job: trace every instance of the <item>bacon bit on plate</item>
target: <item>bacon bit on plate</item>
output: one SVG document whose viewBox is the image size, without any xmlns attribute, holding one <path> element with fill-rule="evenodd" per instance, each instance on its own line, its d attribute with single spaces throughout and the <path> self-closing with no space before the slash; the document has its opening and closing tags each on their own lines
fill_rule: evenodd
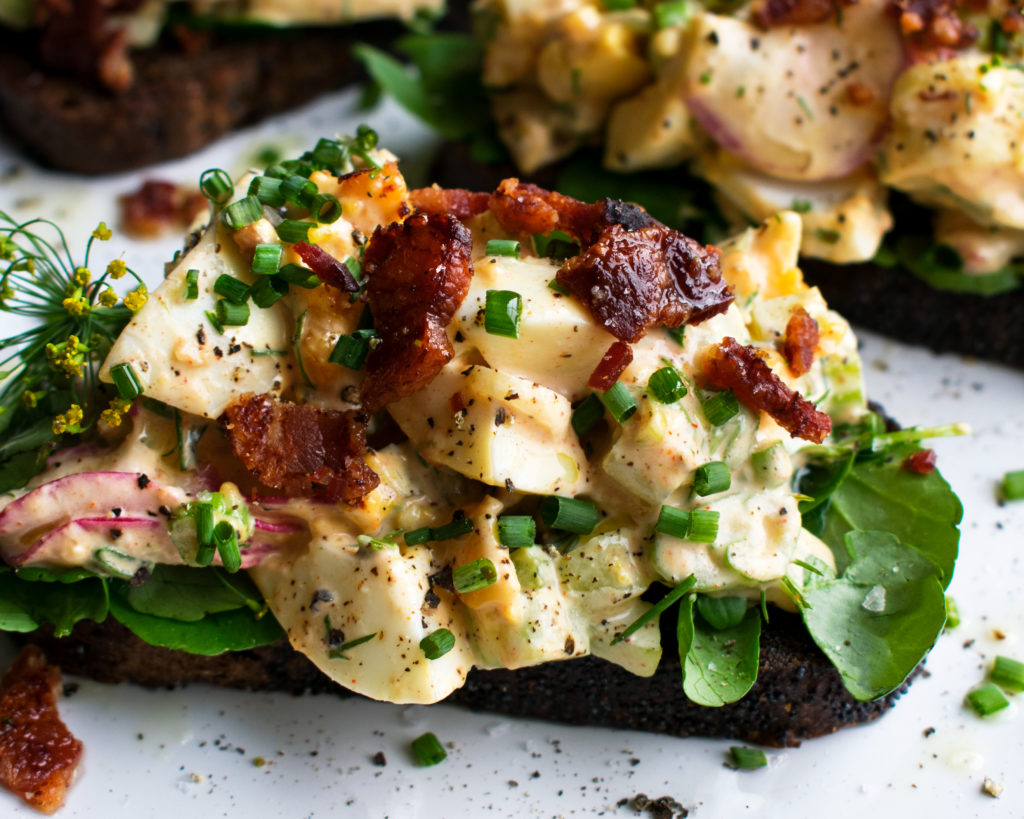
<svg viewBox="0 0 1024 819">
<path fill-rule="evenodd" d="M 365 462 L 367 417 L 354 411 L 336 411 L 279 401 L 268 395 L 247 394 L 227 409 L 222 419 L 235 454 L 263 485 L 294 494 L 323 493 L 329 500 L 356 503 L 379 484 L 379 478 Z"/>
<path fill-rule="evenodd" d="M 622 373 L 631 362 L 633 358 L 633 353 L 631 348 L 620 340 L 611 345 L 588 379 L 588 386 L 604 391 L 610 390 Z"/>
<path fill-rule="evenodd" d="M 187 189 L 174 183 L 162 180 L 146 180 L 136 192 L 124 195 L 119 198 L 121 213 L 120 221 L 122 230 L 129 235 L 138 238 L 155 238 L 172 229 L 185 229 L 200 214 L 206 211 L 210 205 L 198 190 Z"/>
<path fill-rule="evenodd" d="M 0 784 L 41 812 L 52 813 L 64 804 L 67 790 L 82 754 L 82 743 L 72 735 L 60 718 L 57 707 L 57 696 L 62 685 L 59 668 L 47 665 L 42 649 L 29 645 L 23 649 L 0 683 Z"/>
<path fill-rule="evenodd" d="M 802 306 L 796 306 L 792 311 L 791 316 L 787 324 L 783 346 L 783 353 L 793 373 L 798 376 L 802 375 L 808 372 L 813 364 L 815 352 L 819 339 L 819 325 L 807 312 Z"/>
<path fill-rule="evenodd" d="M 300 241 L 294 244 L 294 250 L 319 279 L 326 284 L 347 293 L 353 293 L 359 291 L 359 286 L 349 268 L 342 262 L 322 248 L 304 241 Z"/>
<path fill-rule="evenodd" d="M 978 35 L 977 28 L 961 19 L 957 11 L 961 0 L 890 0 L 889 12 L 898 19 L 902 33 L 911 46 L 917 59 L 926 59 L 930 56 L 936 56 L 942 59 L 952 57 L 952 50 L 964 48 L 974 42 Z"/>
<path fill-rule="evenodd" d="M 705 375 L 710 383 L 719 388 L 730 388 L 744 403 L 769 415 L 792 435 L 820 444 L 830 431 L 832 423 L 828 415 L 818 410 L 813 404 L 791 389 L 773 372 L 756 347 L 740 345 L 734 338 L 726 337 L 722 342 L 711 349 L 705 365 Z"/>
<path fill-rule="evenodd" d="M 911 454 L 905 458 L 902 464 L 904 470 L 924 475 L 929 474 L 935 470 L 937 457 L 935 451 L 929 448 L 917 451 Z"/>
<path fill-rule="evenodd" d="M 557 275 L 557 280 L 588 308 L 595 320 L 618 339 L 632 343 L 642 337 L 650 326 L 661 325 L 672 327 L 698 323 L 726 310 L 733 299 L 732 292 L 721 276 L 719 251 L 711 246 L 706 247 L 676 231 L 660 225 L 631 231 L 620 225 L 612 225 L 604 230 L 598 240 L 580 255 L 567 260 Z"/>
<path fill-rule="evenodd" d="M 487 211 L 491 194 L 455 188 L 445 189 L 435 184 L 431 187 L 411 190 L 411 200 L 417 212 L 434 214 L 449 213 L 463 221 Z"/>
<path fill-rule="evenodd" d="M 363 408 L 372 413 L 389 403 L 412 393 L 429 383 L 454 354 L 445 328 L 466 296 L 473 273 L 471 261 L 472 238 L 466 227 L 457 219 L 447 214 L 416 214 L 403 223 L 377 228 L 365 251 L 363 263 L 367 278 L 367 296 L 381 342 L 367 357 L 365 378 L 361 386 Z"/>
</svg>

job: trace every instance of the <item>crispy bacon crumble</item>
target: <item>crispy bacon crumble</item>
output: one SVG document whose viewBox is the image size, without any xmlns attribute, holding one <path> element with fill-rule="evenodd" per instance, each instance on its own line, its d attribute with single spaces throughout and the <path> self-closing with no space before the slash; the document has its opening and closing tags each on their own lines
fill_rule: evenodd
<svg viewBox="0 0 1024 819">
<path fill-rule="evenodd" d="M 783 344 L 783 353 L 793 373 L 798 376 L 805 374 L 810 370 L 814 362 L 815 352 L 820 336 L 819 327 L 817 323 L 802 306 L 797 306 L 793 310 L 786 327 L 785 338 Z"/>
<path fill-rule="evenodd" d="M 705 376 L 711 384 L 719 388 L 729 388 L 746 404 L 769 415 L 793 436 L 820 444 L 831 430 L 832 423 L 830 417 L 816 408 L 812 403 L 790 388 L 774 373 L 755 347 L 740 345 L 734 338 L 726 337 L 722 342 L 711 349 L 705 364 Z"/>
<path fill-rule="evenodd" d="M 617 341 L 610 346 L 590 376 L 587 384 L 592 388 L 607 391 L 613 386 L 627 366 L 632 362 L 633 356 L 632 349 L 625 343 Z"/>
<path fill-rule="evenodd" d="M 41 812 L 52 813 L 62 806 L 74 772 L 81 759 L 82 743 L 72 735 L 58 715 L 57 697 L 61 687 L 61 673 L 55 666 L 48 666 L 42 650 L 34 646 L 25 646 L 0 683 L 0 784 Z"/>
</svg>

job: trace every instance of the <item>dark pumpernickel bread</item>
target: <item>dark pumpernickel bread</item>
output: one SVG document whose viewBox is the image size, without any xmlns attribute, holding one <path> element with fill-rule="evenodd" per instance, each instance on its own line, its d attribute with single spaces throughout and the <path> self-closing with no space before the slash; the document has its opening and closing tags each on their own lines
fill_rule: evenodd
<svg viewBox="0 0 1024 819">
<path fill-rule="evenodd" d="M 762 633 L 759 678 L 751 692 L 740 702 L 720 708 L 697 707 L 683 696 L 674 646 L 666 645 L 662 664 L 652 678 L 640 678 L 602 660 L 588 657 L 517 670 L 472 671 L 465 686 L 448 699 L 476 711 L 490 711 L 580 725 L 594 725 L 686 736 L 726 737 L 773 746 L 794 746 L 801 741 L 874 719 L 892 706 L 909 683 L 880 701 L 857 703 L 844 688 L 838 674 L 808 636 L 797 616 L 775 611 Z M 130 682 L 154 688 L 199 681 L 239 689 L 353 695 L 321 674 L 313 664 L 282 641 L 269 646 L 212 657 L 190 655 L 148 645 L 110 619 L 105 624 L 81 621 L 70 638 L 58 639 L 43 630 L 27 636 L 65 671 L 112 683 Z M 668 637 L 675 630 L 666 619 L 662 632 Z"/>
<path fill-rule="evenodd" d="M 396 24 L 378 23 L 354 27 L 242 33 L 214 40 L 194 55 L 163 45 L 132 54 L 137 80 L 129 90 L 116 94 L 73 78 L 43 71 L 36 66 L 30 51 L 17 43 L 15 34 L 0 28 L 0 124 L 31 156 L 52 167 L 84 174 L 110 173 L 140 167 L 191 153 L 235 129 L 306 102 L 330 90 L 342 87 L 359 76 L 359 67 L 349 52 L 354 41 L 389 42 L 401 28 Z"/>
</svg>

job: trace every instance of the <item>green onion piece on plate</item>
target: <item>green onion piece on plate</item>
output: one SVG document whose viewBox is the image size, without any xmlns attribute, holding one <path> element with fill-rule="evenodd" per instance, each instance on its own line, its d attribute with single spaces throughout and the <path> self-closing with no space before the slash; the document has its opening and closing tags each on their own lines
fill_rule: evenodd
<svg viewBox="0 0 1024 819">
<path fill-rule="evenodd" d="M 1012 501 L 1024 499 L 1024 469 L 1015 471 L 1007 472 L 1004 476 L 1002 484 L 1002 495 L 1005 500 Z"/>
<path fill-rule="evenodd" d="M 250 287 L 250 295 L 255 306 L 266 309 L 270 307 L 288 293 L 290 285 L 278 276 L 263 276 Z"/>
<path fill-rule="evenodd" d="M 190 269 L 186 272 L 185 283 L 185 300 L 197 300 L 199 294 L 198 285 L 199 269 Z"/>
<path fill-rule="evenodd" d="M 465 594 L 486 588 L 494 584 L 497 579 L 497 571 L 492 561 L 487 558 L 479 558 L 471 562 L 455 568 L 452 574 L 453 583 L 456 593 Z"/>
<path fill-rule="evenodd" d="M 709 544 L 714 542 L 718 533 L 720 515 L 718 511 L 699 509 L 693 509 L 690 514 L 690 529 L 686 539 L 690 541 Z"/>
<path fill-rule="evenodd" d="M 142 393 L 142 386 L 134 369 L 130 363 L 124 362 L 111 367 L 109 373 L 121 399 L 131 400 Z"/>
<path fill-rule="evenodd" d="M 623 423 L 633 416 L 637 410 L 638 406 L 635 400 L 626 387 L 620 382 L 616 382 L 610 389 L 600 395 L 600 401 L 619 424 Z"/>
<path fill-rule="evenodd" d="M 599 514 L 594 504 L 584 500 L 559 496 L 547 496 L 540 502 L 538 509 L 541 519 L 548 527 L 582 535 L 591 534 L 599 519 Z"/>
<path fill-rule="evenodd" d="M 352 333 L 340 336 L 328 358 L 329 362 L 357 371 L 361 369 L 371 348 L 371 340 L 378 336 L 374 330 L 357 330 Z"/>
<path fill-rule="evenodd" d="M 498 542 L 509 549 L 532 546 L 536 541 L 536 523 L 532 517 L 523 515 L 503 515 L 498 517 L 497 524 Z"/>
<path fill-rule="evenodd" d="M 1009 701 L 998 686 L 991 681 L 971 691 L 966 695 L 965 702 L 980 716 L 984 717 L 989 716 L 1009 706 Z"/>
<path fill-rule="evenodd" d="M 484 322 L 486 333 L 516 339 L 519 335 L 519 327 L 522 311 L 522 300 L 521 295 L 513 291 L 497 290 L 487 290 L 486 295 Z"/>
<path fill-rule="evenodd" d="M 219 205 L 224 204 L 231 196 L 233 189 L 233 184 L 231 178 L 224 170 L 217 168 L 204 170 L 200 177 L 199 187 L 202 194 L 213 203 Z"/>
<path fill-rule="evenodd" d="M 695 473 L 693 488 L 694 493 L 702 497 L 724 491 L 731 487 L 731 474 L 727 465 L 721 461 L 713 461 L 698 467 Z"/>
<path fill-rule="evenodd" d="M 759 749 L 740 746 L 731 746 L 730 753 L 734 767 L 743 770 L 753 770 L 767 766 L 767 759 L 765 753 Z"/>
<path fill-rule="evenodd" d="M 283 247 L 278 243 L 261 243 L 256 246 L 250 272 L 256 275 L 265 276 L 276 274 L 279 270 Z"/>
<path fill-rule="evenodd" d="M 447 753 L 435 735 L 431 732 L 427 732 L 412 741 L 411 748 L 416 763 L 421 766 L 431 766 L 440 763 L 447 757 Z"/>
<path fill-rule="evenodd" d="M 660 510 L 658 519 L 655 525 L 655 531 L 678 539 L 685 539 L 690 529 L 690 513 L 675 507 L 663 505 Z"/>
<path fill-rule="evenodd" d="M 448 653 L 455 646 L 455 638 L 452 632 L 445 628 L 441 628 L 434 631 L 422 639 L 419 644 L 421 649 L 428 660 L 436 660 Z"/>
<path fill-rule="evenodd" d="M 294 243 L 307 241 L 309 230 L 314 226 L 310 221 L 287 219 L 281 222 L 277 227 L 277 235 L 283 241 L 289 243 Z"/>
<path fill-rule="evenodd" d="M 992 682 L 1007 690 L 1014 692 L 1024 691 L 1024 663 L 1014 659 L 1000 655 L 996 657 L 990 676 Z"/>
<path fill-rule="evenodd" d="M 489 256 L 498 256 L 518 258 L 520 251 L 520 242 L 516 240 L 502 239 L 494 239 L 488 241 L 485 250 L 485 254 Z"/>
<path fill-rule="evenodd" d="M 474 529 L 472 519 L 465 517 L 457 518 L 446 524 L 431 530 L 431 540 L 436 541 L 440 541 L 452 539 L 471 533 Z"/>
<path fill-rule="evenodd" d="M 250 317 L 250 309 L 248 304 L 238 304 L 225 299 L 220 299 L 216 305 L 216 315 L 217 319 L 222 326 L 243 326 L 247 324 Z"/>
<path fill-rule="evenodd" d="M 574 409 L 571 418 L 571 424 L 578 437 L 583 437 L 599 421 L 604 417 L 605 411 L 604 405 L 596 394 L 591 393 Z"/>
<path fill-rule="evenodd" d="M 237 230 L 263 218 L 263 208 L 259 199 L 254 196 L 247 196 L 229 205 L 224 209 L 223 217 L 227 225 L 232 229 Z"/>
<path fill-rule="evenodd" d="M 285 198 L 281 188 L 282 180 L 268 176 L 261 176 L 253 179 L 248 190 L 248 194 L 257 198 L 263 204 L 273 208 L 282 207 L 285 203 Z"/>
<path fill-rule="evenodd" d="M 247 301 L 249 294 L 249 286 L 233 276 L 226 274 L 222 274 L 215 280 L 213 288 L 214 292 L 231 302 L 238 305 L 243 304 Z"/>
<path fill-rule="evenodd" d="M 660 403 L 667 404 L 675 403 L 687 394 L 687 388 L 676 368 L 672 366 L 665 366 L 653 372 L 648 381 L 648 388 L 654 396 Z"/>
<path fill-rule="evenodd" d="M 703 411 L 708 421 L 714 426 L 721 426 L 738 414 L 739 410 L 738 400 L 730 389 L 722 392 L 715 393 L 703 401 Z"/>
<path fill-rule="evenodd" d="M 304 176 L 296 174 L 290 176 L 283 180 L 280 189 L 286 201 L 299 207 L 308 208 L 318 192 L 316 184 Z"/>
<path fill-rule="evenodd" d="M 214 527 L 213 539 L 225 570 L 230 573 L 236 573 L 241 567 L 241 559 L 237 533 L 232 525 L 226 521 L 222 521 Z"/>
</svg>

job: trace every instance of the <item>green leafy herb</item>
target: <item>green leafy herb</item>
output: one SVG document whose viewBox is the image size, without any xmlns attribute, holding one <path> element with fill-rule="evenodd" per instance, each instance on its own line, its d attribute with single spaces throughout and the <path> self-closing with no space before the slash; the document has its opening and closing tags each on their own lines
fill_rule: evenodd
<svg viewBox="0 0 1024 819">
<path fill-rule="evenodd" d="M 109 606 L 109 594 L 106 581 L 83 572 L 56 573 L 45 570 L 22 570 L 21 577 L 8 567 L 0 564 L 0 626 L 3 630 L 23 632 L 31 631 L 46 623 L 52 624 L 57 637 L 68 636 L 77 622 L 86 619 L 101 622 L 106 618 Z"/>
<path fill-rule="evenodd" d="M 677 633 L 684 692 L 691 701 L 700 705 L 716 707 L 737 701 L 747 693 L 757 680 L 761 615 L 756 607 L 748 608 L 738 624 L 724 629 L 715 629 L 693 610 L 697 595 L 689 594 L 680 602 L 677 624 Z"/>
<path fill-rule="evenodd" d="M 262 612 L 265 608 L 258 591 L 245 574 L 222 580 L 223 571 L 217 567 L 203 570 L 179 566 L 157 565 L 152 571 L 150 578 L 142 584 L 118 583 L 114 585 L 114 594 L 139 613 L 177 621 L 197 622 L 212 614 L 255 606 L 257 611 Z"/>
</svg>

